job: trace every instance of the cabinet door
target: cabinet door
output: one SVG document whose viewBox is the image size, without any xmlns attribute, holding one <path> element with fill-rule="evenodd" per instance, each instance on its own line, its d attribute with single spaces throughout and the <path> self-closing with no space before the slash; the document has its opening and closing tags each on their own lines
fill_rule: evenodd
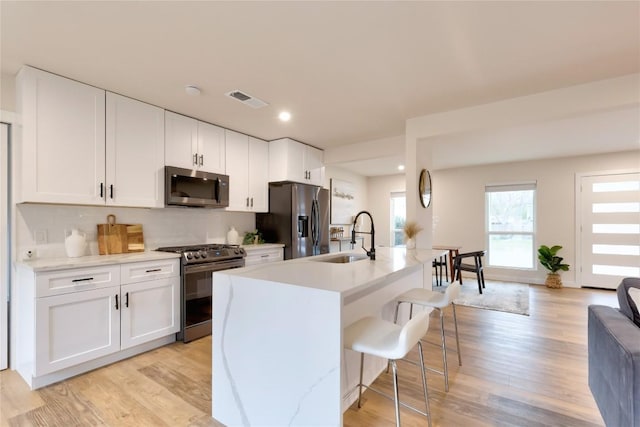
<svg viewBox="0 0 640 427">
<path fill-rule="evenodd" d="M 268 160 L 269 156 L 269 146 L 268 142 L 253 137 L 249 137 L 249 155 L 248 162 L 249 184 L 248 194 L 250 198 L 250 210 L 254 212 L 268 212 L 268 192 L 269 164 Z"/>
<path fill-rule="evenodd" d="M 323 186 L 324 176 L 323 151 L 306 145 L 304 155 L 304 170 L 307 178 L 306 181 L 314 185 Z"/>
<path fill-rule="evenodd" d="M 174 277 L 158 280 L 122 285 L 121 290 L 122 300 L 121 323 L 121 348 L 124 349 L 176 333 L 180 328 L 180 277 Z"/>
<path fill-rule="evenodd" d="M 249 186 L 248 179 L 248 158 L 249 154 L 248 141 L 248 136 L 231 130 L 225 130 L 226 146 L 226 165 L 227 173 L 230 177 L 229 190 L 230 188 L 229 206 L 226 210 L 237 211 L 245 211 L 249 210 L 249 199 L 248 190 Z"/>
<path fill-rule="evenodd" d="M 302 183 L 309 182 L 305 178 L 303 161 L 304 159 L 304 145 L 288 138 L 284 138 L 279 140 L 271 141 L 269 148 L 269 182 L 288 181 L 300 182 Z"/>
<path fill-rule="evenodd" d="M 23 67 L 16 79 L 18 109 L 22 118 L 22 140 L 17 149 L 22 162 L 17 173 L 21 174 L 19 201 L 103 205 L 104 200 L 100 190 L 105 184 L 105 91 L 91 86 L 28 67 Z"/>
<path fill-rule="evenodd" d="M 197 167 L 197 144 L 198 120 L 167 111 L 165 113 L 165 165 L 193 169 Z"/>
<path fill-rule="evenodd" d="M 198 122 L 198 169 L 208 172 L 226 174 L 225 143 L 225 134 L 224 129 L 204 122 Z"/>
<path fill-rule="evenodd" d="M 107 93 L 106 104 L 106 143 L 107 189 L 106 200 L 108 205 L 144 207 L 164 207 L 164 111 L 157 107 L 112 93 Z"/>
<path fill-rule="evenodd" d="M 36 299 L 36 359 L 35 376 L 43 375 L 119 351 L 120 347 L 120 312 L 119 287 L 106 288 Z M 116 299 L 119 305 L 116 309 Z"/>
</svg>

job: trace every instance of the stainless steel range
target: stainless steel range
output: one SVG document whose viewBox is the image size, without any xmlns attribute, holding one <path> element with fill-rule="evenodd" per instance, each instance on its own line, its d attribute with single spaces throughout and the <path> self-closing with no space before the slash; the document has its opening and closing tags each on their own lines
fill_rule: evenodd
<svg viewBox="0 0 640 427">
<path fill-rule="evenodd" d="M 180 253 L 181 257 L 181 330 L 177 335 L 177 339 L 187 342 L 212 334 L 212 297 L 213 293 L 212 272 L 244 267 L 246 254 L 243 248 L 233 245 L 205 244 L 199 245 L 168 247 L 158 248 L 157 251 Z"/>
</svg>

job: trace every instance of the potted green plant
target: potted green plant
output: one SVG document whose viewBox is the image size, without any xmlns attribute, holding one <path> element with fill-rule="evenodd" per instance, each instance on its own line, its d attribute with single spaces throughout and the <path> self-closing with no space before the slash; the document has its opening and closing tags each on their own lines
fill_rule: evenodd
<svg viewBox="0 0 640 427">
<path fill-rule="evenodd" d="M 563 247 L 558 245 L 550 247 L 542 244 L 538 250 L 538 258 L 540 262 L 549 272 L 546 279 L 545 284 L 548 288 L 562 288 L 562 283 L 559 271 L 569 271 L 570 265 L 562 262 L 564 258 L 557 255 L 558 251 Z"/>
</svg>

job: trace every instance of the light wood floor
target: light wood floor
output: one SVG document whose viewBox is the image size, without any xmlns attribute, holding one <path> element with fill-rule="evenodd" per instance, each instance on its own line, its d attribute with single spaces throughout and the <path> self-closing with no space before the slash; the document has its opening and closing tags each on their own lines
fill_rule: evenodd
<svg viewBox="0 0 640 427">
<path fill-rule="evenodd" d="M 463 363 L 459 368 L 454 350 L 449 353 L 450 375 L 450 391 L 445 394 L 442 376 L 428 373 L 428 382 L 434 426 L 603 426 L 602 420 L 587 386 L 587 304 L 618 305 L 614 292 L 582 289 L 550 289 L 540 286 L 531 286 L 530 317 L 466 307 L 457 307 Z M 31 392 L 15 371 L 0 371 L 0 426 L 221 426 L 210 418 L 211 396 L 210 374 L 211 366 L 210 337 L 186 344 L 176 343 L 42 389 Z M 355 405 L 344 414 L 344 426 L 389 426 L 394 424 L 393 403 L 371 392 L 365 392 L 364 406 L 358 409 Z M 421 382 L 418 369 L 399 361 L 400 396 L 420 408 Z M 402 426 L 426 425 L 424 418 L 402 409 Z M 439 347 L 425 346 L 427 363 L 436 367 L 441 365 Z M 450 311 L 447 311 L 447 336 L 451 350 L 455 348 Z M 437 343 L 439 339 L 436 319 L 433 318 L 427 340 Z M 379 387 L 391 391 L 390 376 L 382 374 L 376 382 Z"/>
</svg>

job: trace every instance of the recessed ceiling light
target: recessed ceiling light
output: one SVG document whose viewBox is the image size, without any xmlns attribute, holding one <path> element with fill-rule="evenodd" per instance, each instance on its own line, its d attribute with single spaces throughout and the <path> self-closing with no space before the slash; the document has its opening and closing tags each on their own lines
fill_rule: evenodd
<svg viewBox="0 0 640 427">
<path fill-rule="evenodd" d="M 291 115 L 290 113 L 286 111 L 281 111 L 283 112 L 280 112 L 279 116 L 278 116 L 280 120 L 285 122 L 290 120 L 291 119 Z"/>
<path fill-rule="evenodd" d="M 402 165 L 398 165 L 397 169 L 400 171 L 403 171 L 405 168 L 405 166 L 401 164 Z"/>
<path fill-rule="evenodd" d="M 199 96 L 201 93 L 201 91 L 197 86 L 193 85 L 188 85 L 185 87 L 185 91 L 188 95 L 193 96 Z"/>
</svg>

